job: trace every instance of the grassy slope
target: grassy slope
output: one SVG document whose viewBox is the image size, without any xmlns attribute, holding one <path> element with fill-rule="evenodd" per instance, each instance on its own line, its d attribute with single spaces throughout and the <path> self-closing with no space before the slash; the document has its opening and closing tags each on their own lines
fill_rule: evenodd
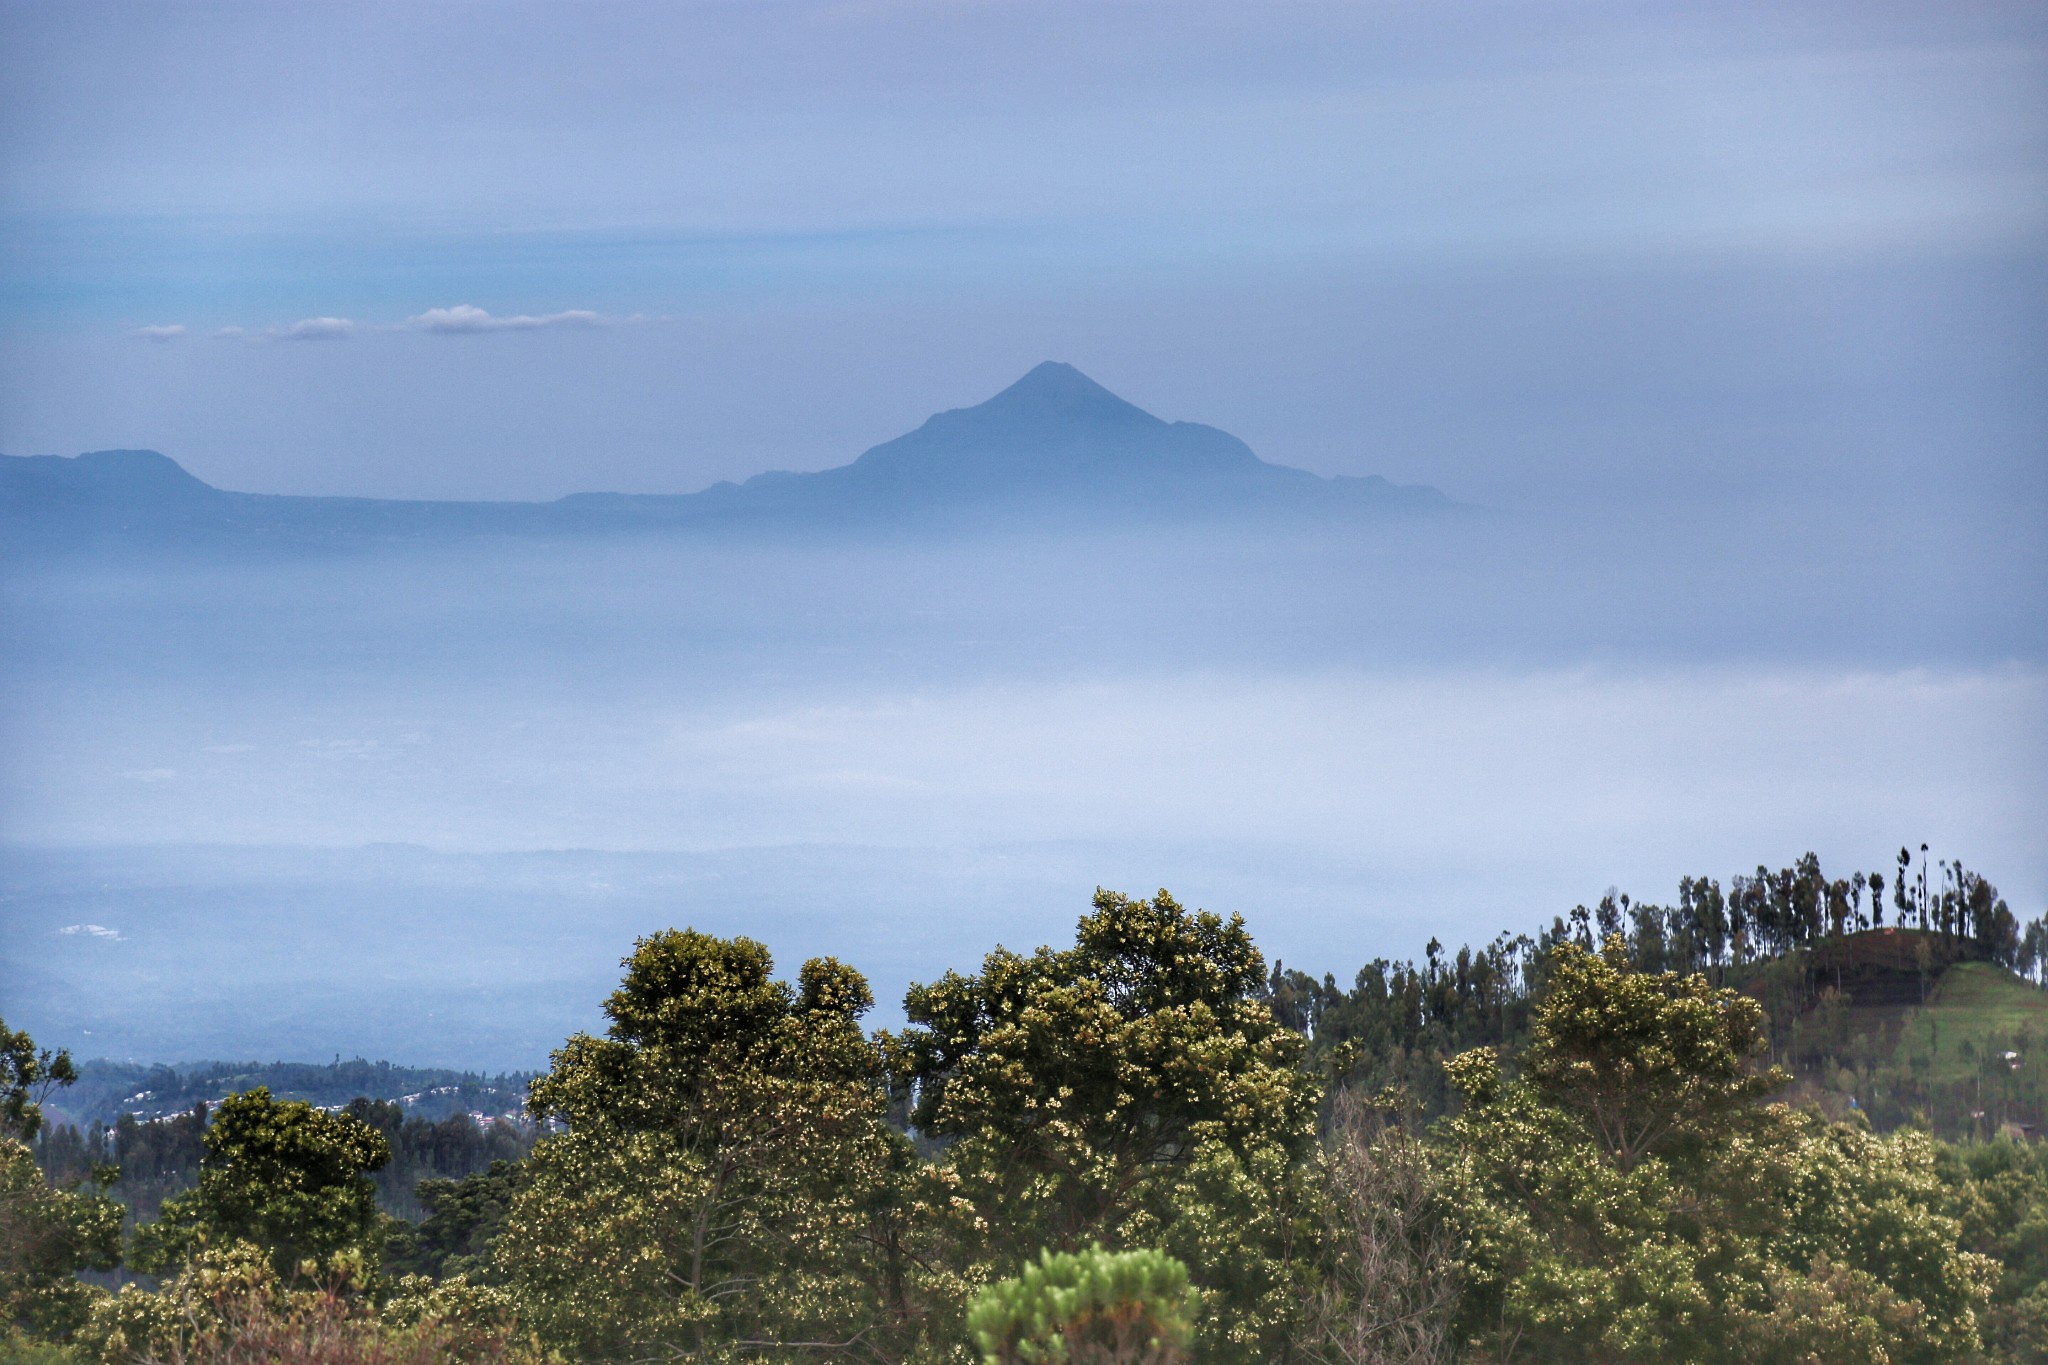
<svg viewBox="0 0 2048 1365">
<path fill-rule="evenodd" d="M 2007 1120 L 2033 1125 L 2036 1133 L 2048 1133 L 2048 993 L 1988 962 L 1954 963 L 1932 981 L 1926 1005 L 1849 1005 L 1827 1030 L 1835 1045 L 1820 1044 L 1826 1061 L 1794 1066 L 1799 1078 L 1793 1097 L 1815 1102 L 1838 1117 L 1849 1112 L 1851 1097 L 1882 1130 L 1904 1123 L 1925 1124 L 1944 1137 L 1990 1137 Z M 2020 1053 L 2015 1066 L 2003 1057 L 2008 1049 Z"/>
<path fill-rule="evenodd" d="M 1915 1057 L 1927 1059 L 1932 1080 L 1961 1081 L 1976 1075 L 1987 1051 L 2004 1051 L 2028 1033 L 2048 1045 L 2048 994 L 1991 963 L 1967 962 L 1950 967 L 1936 983 L 1927 1006 L 1906 1012 L 1896 1057 L 1900 1065 Z"/>
</svg>

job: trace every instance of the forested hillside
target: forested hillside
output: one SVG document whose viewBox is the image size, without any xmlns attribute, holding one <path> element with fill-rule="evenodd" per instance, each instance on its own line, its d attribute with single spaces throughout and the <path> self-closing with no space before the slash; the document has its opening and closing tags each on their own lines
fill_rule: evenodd
<svg viewBox="0 0 2048 1365">
<path fill-rule="evenodd" d="M 312 1104 L 257 1085 L 188 1109 L 86 1129 L 50 1124 L 40 1106 L 76 1076 L 70 1061 L 9 1033 L 0 1280 L 16 1350 L 39 1360 L 808 1360 L 1175 1361 L 2040 1361 L 2048 1358 L 2048 1143 L 2041 1142 L 2048 919 L 2023 925 L 1982 876 L 1903 855 L 1885 874 L 1828 878 L 1814 858 L 1727 881 L 1688 877 L 1669 906 L 1612 894 L 1531 934 L 1361 968 L 1348 986 L 1264 961 L 1240 920 L 1102 891 L 1068 947 L 992 951 L 978 968 L 912 988 L 901 1030 L 865 1031 L 870 987 L 852 966 L 820 957 L 781 981 L 763 944 L 670 929 L 639 941 L 609 1001 L 605 1035 L 571 1037 L 530 1087 L 524 1123 L 414 1117 L 398 1099 Z M 119 1265 L 137 1280 L 111 1295 L 75 1275 Z"/>
<path fill-rule="evenodd" d="M 521 1073 L 491 1075 L 440 1068 L 407 1067 L 357 1058 L 326 1063 L 201 1062 L 176 1067 L 97 1059 L 81 1065 L 77 1082 L 50 1097 L 45 1110 L 48 1121 L 84 1127 L 111 1123 L 124 1114 L 144 1121 L 186 1112 L 199 1103 L 215 1104 L 228 1095 L 262 1085 L 281 1099 L 301 1099 L 318 1106 L 337 1106 L 358 1098 L 401 1102 L 409 1115 L 436 1120 L 457 1113 L 495 1115 L 520 1112 L 531 1074 Z"/>
<path fill-rule="evenodd" d="M 189 1188 L 198 1180 L 205 1130 L 212 1111 L 227 1097 L 262 1086 L 279 1100 L 302 1101 L 322 1110 L 348 1112 L 385 1134 L 392 1158 L 373 1175 L 381 1208 L 405 1220 L 425 1216 L 417 1191 L 421 1180 L 463 1177 L 525 1154 L 537 1134 L 523 1108 L 530 1075 L 496 1075 L 405 1067 L 356 1059 L 322 1064 L 203 1063 L 176 1068 L 104 1061 L 83 1063 L 76 1081 L 50 1097 L 34 1147 L 39 1164 L 58 1183 L 85 1180 L 98 1168 L 117 1168 L 121 1176 L 112 1189 L 133 1219 L 154 1219 L 163 1200 Z"/>
<path fill-rule="evenodd" d="M 1336 1087 L 1398 1093 L 1411 1122 L 1445 1113 L 1452 1093 L 1443 1062 L 1472 1046 L 1524 1046 L 1556 951 L 1568 943 L 1589 951 L 1617 937 L 1631 966 L 1640 971 L 1695 973 L 1756 1000 L 1765 1010 L 1765 1056 L 1796 1076 L 1795 1095 L 1837 1117 L 1855 1109 L 1882 1131 L 1911 1123 L 1948 1138 L 1988 1137 L 2011 1125 L 2032 1134 L 2048 1131 L 2048 995 L 2039 990 L 2048 961 L 2048 916 L 2023 926 L 1990 883 L 1958 863 L 1938 862 L 1931 871 L 1903 849 L 1893 870 L 1829 878 L 1811 853 L 1794 866 L 1718 880 L 1686 877 L 1671 905 L 1642 902 L 1612 891 L 1591 908 L 1580 905 L 1535 934 L 1502 934 L 1486 945 L 1447 951 L 1432 939 L 1421 962 L 1372 961 L 1347 986 L 1275 964 L 1266 988 L 1276 1015 L 1311 1038 L 1311 1053 Z"/>
</svg>

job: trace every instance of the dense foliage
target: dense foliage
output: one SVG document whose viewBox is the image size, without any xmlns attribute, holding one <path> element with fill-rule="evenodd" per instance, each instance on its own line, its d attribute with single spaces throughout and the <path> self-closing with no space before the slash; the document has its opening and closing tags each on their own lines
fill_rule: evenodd
<svg viewBox="0 0 2048 1365">
<path fill-rule="evenodd" d="M 45 1337 L 61 1336 L 80 1327 L 89 1309 L 92 1296 L 75 1271 L 112 1269 L 120 1259 L 121 1214 L 118 1204 L 91 1190 L 52 1188 L 34 1162 L 29 1147 L 14 1136 L 0 1135 L 0 1331 L 23 1330 Z"/>
<path fill-rule="evenodd" d="M 1465 1236 L 1462 1330 L 1471 1360 L 1730 1361 L 1952 1361 L 1976 1347 L 1975 1308 L 1987 1294 L 1996 1268 L 1959 1249 L 1960 1225 L 1945 1213 L 1931 1145 L 1917 1134 L 1887 1140 L 1759 1101 L 1787 1078 L 1747 1065 L 1762 1048 L 1762 1011 L 1750 1000 L 1692 977 L 1631 971 L 1618 936 L 1601 955 L 1562 950 L 1519 1077 L 1505 1077 L 1492 1050 L 1467 1052 L 1450 1065 L 1464 1107 L 1441 1130 L 1438 1163 L 1452 1215 Z"/>
<path fill-rule="evenodd" d="M 1362 967 L 1349 987 L 1276 964 L 1265 989 L 1278 1017 L 1310 1038 L 1312 1056 L 1333 1087 L 1399 1093 L 1411 1123 L 1436 1119 L 1455 1104 L 1444 1063 L 1464 1050 L 1487 1045 L 1513 1054 L 1528 1044 L 1533 1007 L 1545 991 L 1554 957 L 1567 946 L 1590 952 L 1619 934 L 1629 963 L 1640 971 L 1689 973 L 1742 992 L 1762 1004 L 1766 1056 L 1794 1072 L 1800 1093 L 1834 1115 L 1857 1109 L 1883 1129 L 1909 1122 L 1950 1138 L 1990 1137 L 2007 1125 L 2048 1133 L 2048 1011 L 2035 991 L 2048 973 L 2048 915 L 2021 926 L 1991 883 L 1953 862 L 1913 872 L 1903 849 L 1898 871 L 1829 878 L 1811 853 L 1790 867 L 1730 879 L 1684 878 L 1675 904 L 1658 905 L 1611 892 L 1592 907 L 1578 906 L 1535 935 L 1502 935 L 1482 947 L 1449 952 L 1432 939 L 1422 963 L 1376 960 Z M 1972 986 L 2005 998 L 1969 1008 Z M 1954 1003 L 1955 1010 L 1930 1012 L 1916 1007 Z"/>
<path fill-rule="evenodd" d="M 138 1268 L 154 1274 L 173 1271 L 203 1250 L 243 1243 L 266 1249 L 281 1277 L 305 1276 L 305 1265 L 321 1263 L 344 1251 L 378 1251 L 381 1226 L 369 1173 L 389 1162 L 389 1149 L 380 1133 L 354 1116 L 329 1114 L 300 1101 L 277 1102 L 262 1087 L 224 1100 L 204 1134 L 198 1182 L 195 1189 L 166 1201 L 159 1219 L 137 1231 L 132 1259 Z"/>
<path fill-rule="evenodd" d="M 13 1341 L 82 1365 L 164 1360 L 427 1361 L 1058 1360 L 1504 1365 L 1511 1361 L 2048 1362 L 2048 1145 L 2033 1139 L 2048 1032 L 2043 922 L 2020 926 L 1989 883 L 1958 866 L 1829 880 L 1811 859 L 1730 883 L 1688 878 L 1669 908 L 1612 895 L 1529 936 L 1362 969 L 1348 989 L 1264 962 L 1240 920 L 1101 892 L 1067 948 L 992 952 L 976 970 L 911 988 L 900 1032 L 865 1032 L 872 992 L 857 971 L 820 957 L 783 982 L 762 944 L 671 929 L 636 944 L 600 1035 L 570 1038 L 531 1089 L 525 1127 L 423 1117 L 385 1099 L 318 1106 L 252 1088 L 207 1105 L 91 1130 L 45 1125 L 40 1102 L 76 1068 L 8 1033 L 0 1117 L 0 1300 Z M 77 1276 L 123 1257 L 161 1280 L 106 1293 Z M 111 1156 L 136 1226 L 124 1240 Z"/>
<path fill-rule="evenodd" d="M 573 1037 L 533 1089 L 533 1111 L 567 1126 L 535 1147 L 526 1182 L 513 1196 L 495 1249 L 516 1297 L 544 1338 L 583 1359 L 709 1358 L 804 1343 L 850 1346 L 874 1335 L 892 1309 L 894 1266 L 871 1236 L 890 1172 L 902 1162 L 903 1140 L 886 1126 L 878 1057 L 856 1022 L 872 1001 L 864 979 L 829 958 L 805 963 L 796 988 L 772 980 L 770 955 L 758 943 L 671 931 L 640 942 L 606 1011 L 613 1024 L 606 1038 Z"/>
<path fill-rule="evenodd" d="M 415 1197 L 425 1216 L 416 1224 L 396 1219 L 387 1228 L 386 1257 L 396 1273 L 421 1275 L 436 1279 L 459 1276 L 473 1283 L 500 1283 L 504 1274 L 494 1250 L 513 1200 L 526 1181 L 525 1164 L 498 1159 L 486 1170 L 461 1179 L 430 1178 L 419 1181 Z"/>
<path fill-rule="evenodd" d="M 155 1220 L 165 1200 L 190 1189 L 197 1181 L 213 1106 L 201 1101 L 190 1109 L 150 1120 L 123 1113 L 112 1126 L 45 1125 L 34 1143 L 38 1161 L 56 1180 L 82 1180 L 99 1168 L 118 1168 L 121 1178 L 115 1191 L 135 1222 Z M 424 1218 L 432 1182 L 458 1180 L 501 1162 L 517 1162 L 531 1147 L 538 1131 L 529 1122 L 456 1112 L 431 1120 L 396 1102 L 356 1097 L 338 1108 L 379 1131 L 389 1150 L 389 1160 L 370 1174 L 381 1209 L 403 1220 Z"/>
<path fill-rule="evenodd" d="M 77 1072 L 68 1052 L 38 1049 L 27 1033 L 8 1029 L 0 1022 L 0 1134 L 21 1140 L 34 1139 L 43 1124 L 42 1103 L 54 1088 L 76 1083 Z"/>
<path fill-rule="evenodd" d="M 953 976 L 909 992 L 910 1029 L 888 1043 L 918 1131 L 946 1145 L 923 1172 L 925 1224 L 943 1260 L 970 1284 L 1017 1272 L 1043 1247 L 1072 1251 L 1099 1241 L 1113 1248 L 1159 1247 L 1193 1266 L 1202 1295 L 1201 1355 L 1212 1360 L 1261 1359 L 1282 1349 L 1303 1290 L 1318 1085 L 1299 1065 L 1304 1043 L 1258 998 L 1264 966 L 1240 920 L 1187 911 L 1163 892 L 1152 902 L 1099 893 L 1070 950 L 990 954 L 977 977 Z"/>
<path fill-rule="evenodd" d="M 120 1261 L 120 1206 L 77 1179 L 53 1184 L 38 1166 L 29 1142 L 44 1126 L 40 1102 L 52 1087 L 68 1083 L 77 1074 L 68 1054 L 37 1049 L 27 1034 L 10 1030 L 0 1021 L 0 1350 L 23 1337 L 58 1339 L 78 1331 L 90 1311 L 92 1294 L 76 1275 L 79 1270 L 109 1270 Z"/>
<path fill-rule="evenodd" d="M 1016 1277 L 990 1285 L 979 1294 L 968 1312 L 968 1330 L 986 1365 L 1173 1365 L 1182 1358 L 1193 1336 L 1193 1315 L 1198 1300 L 1184 1265 L 1159 1251 L 1109 1253 L 1093 1246 L 1080 1253 L 1046 1251 Z"/>
<path fill-rule="evenodd" d="M 252 1245 L 238 1242 L 198 1252 L 155 1293 L 131 1285 L 99 1303 L 76 1339 L 91 1357 L 105 1361 L 135 1360 L 187 1365 L 431 1365 L 453 1360 L 468 1365 L 540 1365 L 539 1353 L 518 1326 L 515 1306 L 502 1292 L 472 1287 L 459 1280 L 439 1284 L 417 1279 L 380 1282 L 359 1257 L 341 1256 L 325 1264 L 304 1284 L 279 1278 L 269 1258 Z"/>
</svg>

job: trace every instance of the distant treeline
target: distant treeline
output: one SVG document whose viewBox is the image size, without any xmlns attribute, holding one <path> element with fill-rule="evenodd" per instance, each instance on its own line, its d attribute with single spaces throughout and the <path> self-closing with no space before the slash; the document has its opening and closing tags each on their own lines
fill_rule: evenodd
<svg viewBox="0 0 2048 1365">
<path fill-rule="evenodd" d="M 1828 877 L 1812 852 L 1788 867 L 1729 878 L 1682 877 L 1675 904 L 1660 905 L 1611 891 L 1591 908 L 1581 904 L 1534 935 L 1502 933 L 1485 946 L 1448 952 L 1432 938 L 1421 961 L 1374 959 L 1346 986 L 1274 963 L 1263 997 L 1280 1022 L 1307 1035 L 1314 1064 L 1339 1089 L 1396 1097 L 1412 1122 L 1445 1114 L 1452 1096 L 1443 1062 L 1472 1047 L 1521 1048 L 1559 944 L 1590 950 L 1617 934 L 1639 970 L 1696 972 L 1757 997 L 1767 1010 L 1771 1059 L 1792 1068 L 1806 1093 L 1837 1111 L 1855 1107 L 1883 1131 L 1914 1122 L 1950 1138 L 1994 1135 L 2006 1123 L 2048 1133 L 2048 1029 L 1948 1038 L 1952 1055 L 1968 1046 L 1974 1067 L 1943 1066 L 1938 1032 L 1916 1053 L 1899 1005 L 1921 1003 L 1946 970 L 1959 962 L 1986 961 L 2040 984 L 2048 970 L 2048 915 L 2023 925 L 1989 881 L 1955 861 L 1937 860 L 1930 875 L 1924 851 L 1918 865 L 1904 848 L 1891 872 Z M 118 1195 L 142 1218 L 195 1181 L 207 1108 L 227 1095 L 264 1085 L 276 1096 L 354 1113 L 388 1136 L 394 1159 L 374 1176 L 383 1208 L 415 1223 L 427 1215 L 416 1189 L 421 1180 L 461 1179 L 523 1154 L 535 1137 L 522 1115 L 531 1073 L 488 1074 L 356 1059 L 327 1063 L 197 1063 L 178 1068 L 96 1060 L 82 1065 L 78 1083 L 54 1099 L 37 1155 L 54 1179 L 81 1178 L 94 1167 L 119 1167 Z"/>
<path fill-rule="evenodd" d="M 197 1182 L 205 1126 L 221 1098 L 262 1086 L 282 1099 L 303 1100 L 320 1108 L 354 1115 L 386 1136 L 392 1160 L 373 1175 L 382 1208 L 398 1217 L 415 1221 L 426 1216 L 417 1191 L 422 1180 L 459 1179 L 525 1155 L 537 1133 L 524 1114 L 524 1096 L 532 1076 L 404 1067 L 355 1059 L 327 1064 L 280 1063 L 262 1064 L 202 1063 L 180 1068 L 94 1061 L 82 1065 L 78 1081 L 47 1107 L 58 1121 L 45 1124 L 34 1142 L 39 1163 L 59 1184 L 88 1179 L 95 1170 L 118 1170 L 112 1189 L 137 1221 L 155 1218 L 164 1199 L 189 1189 Z"/>
<path fill-rule="evenodd" d="M 520 1111 L 532 1073 L 490 1074 L 441 1068 L 404 1067 L 387 1062 L 339 1058 L 330 1063 L 203 1061 L 177 1067 L 98 1059 L 80 1063 L 78 1083 L 48 1100 L 49 1120 L 84 1127 L 97 1123 L 112 1125 L 124 1113 L 148 1120 L 185 1112 L 198 1102 L 215 1103 L 229 1095 L 262 1086 L 281 1099 L 299 1099 L 329 1109 L 357 1098 L 399 1101 L 416 1117 L 439 1118 L 456 1113 L 500 1114 Z"/>
<path fill-rule="evenodd" d="M 46 1125 L 37 1104 L 69 1079 L 69 1059 L 0 1030 L 0 1232 L 0 1310 L 58 1365 L 294 1359 L 304 1342 L 351 1341 L 346 1359 L 486 1365 L 768 1358 L 868 1365 L 959 1365 L 976 1294 L 1065 1250 L 1145 1250 L 1165 1270 L 1194 1365 L 1563 1360 L 2024 1365 L 2048 1354 L 2048 1144 L 2037 1140 L 2048 1090 L 2047 918 L 2023 925 L 1983 877 L 1902 855 L 1897 876 L 1826 877 L 1815 857 L 1727 882 L 1688 877 L 1669 907 L 1612 894 L 1531 934 L 1362 968 L 1349 987 L 1265 962 L 1241 920 L 1099 890 L 1070 947 L 1006 950 L 907 991 L 903 1029 L 868 1031 L 869 983 L 848 963 L 815 957 L 784 981 L 763 943 L 669 928 L 639 940 L 605 1009 L 607 1032 L 569 1038 L 528 1090 L 528 1122 L 414 1114 L 430 1089 L 319 1106 L 253 1086 L 218 1102 L 88 1126 Z M 75 1271 L 148 1275 L 110 1295 Z M 388 1091 L 399 1069 L 352 1063 Z M 1132 1360 L 1120 1347 L 1075 1365 Z"/>
<path fill-rule="evenodd" d="M 1359 970 L 1349 987 L 1274 963 L 1265 995 L 1279 1020 L 1309 1036 L 1310 1054 L 1337 1088 L 1397 1097 L 1411 1121 L 1444 1114 L 1452 1097 L 1443 1062 L 1472 1047 L 1493 1046 L 1511 1055 L 1528 1043 L 1530 1021 L 1560 944 L 1591 951 L 1617 936 L 1638 971 L 1695 973 L 1753 996 L 1766 1008 L 1770 1059 L 1792 1068 L 1807 1093 L 1836 1109 L 1856 1108 L 1883 1131 L 1914 1122 L 1949 1137 L 1987 1136 L 2009 1122 L 2048 1132 L 2048 1024 L 2023 1022 L 2000 1034 L 2003 1011 L 1958 1008 L 1946 1049 L 1912 1029 L 1907 1007 L 1922 1004 L 1950 967 L 1983 962 L 2039 986 L 2048 972 L 2048 915 L 2021 924 L 1991 882 L 1957 862 L 1938 861 L 1930 877 L 1923 848 L 1919 867 L 1903 848 L 1895 871 L 1829 878 L 1811 852 L 1791 866 L 1731 878 L 1683 877 L 1675 904 L 1659 905 L 1612 891 L 1591 908 L 1580 904 L 1536 934 L 1501 934 L 1485 946 L 1447 951 L 1432 938 L 1421 961 L 1376 959 Z"/>
</svg>

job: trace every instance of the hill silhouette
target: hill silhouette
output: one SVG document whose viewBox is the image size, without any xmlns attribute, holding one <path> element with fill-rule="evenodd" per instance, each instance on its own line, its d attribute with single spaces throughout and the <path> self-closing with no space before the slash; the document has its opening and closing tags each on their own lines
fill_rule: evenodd
<svg viewBox="0 0 2048 1365">
<path fill-rule="evenodd" d="M 912 432 L 871 448 L 847 465 L 812 473 L 774 472 L 684 495 L 580 493 L 547 503 L 409 501 L 249 494 L 212 488 L 157 452 L 125 449 L 62 457 L 0 457 L 0 525 L 14 546 L 103 548 L 180 542 L 429 539 L 485 534 L 553 536 L 656 530 L 756 531 L 877 530 L 921 526 L 1057 526 L 1195 519 L 1378 517 L 1446 511 L 1453 505 L 1434 488 L 1392 485 L 1382 478 L 1324 477 L 1261 460 L 1238 438 L 1208 425 L 1163 420 L 1116 396 L 1070 365 L 1046 361 L 982 404 L 938 413 Z"/>
</svg>

